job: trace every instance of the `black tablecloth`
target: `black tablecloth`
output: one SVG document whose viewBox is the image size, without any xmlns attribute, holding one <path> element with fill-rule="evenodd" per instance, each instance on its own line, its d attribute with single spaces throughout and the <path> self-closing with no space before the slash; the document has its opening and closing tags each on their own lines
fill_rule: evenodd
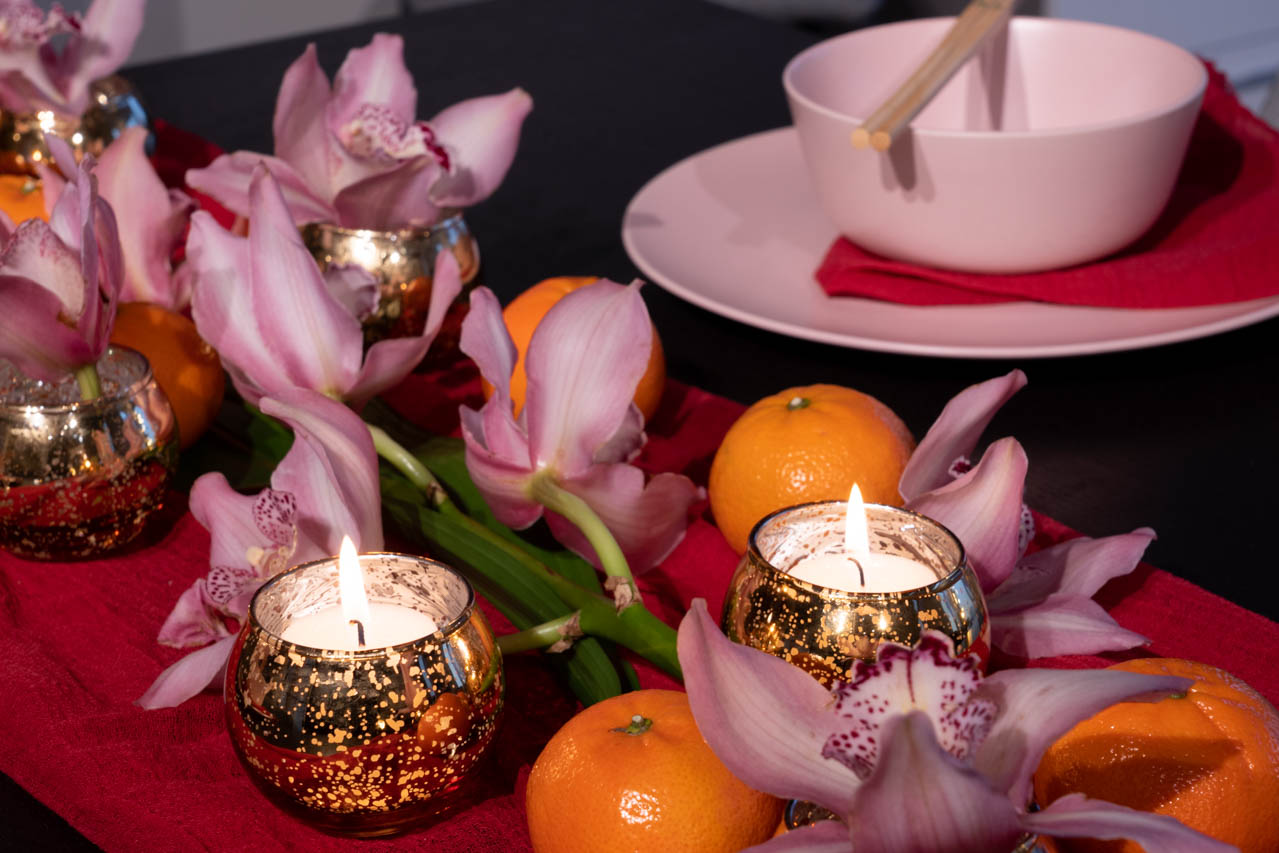
<svg viewBox="0 0 1279 853">
<path fill-rule="evenodd" d="M 514 167 L 496 195 L 466 214 L 483 250 L 483 280 L 505 300 L 545 276 L 595 274 L 626 281 L 638 275 L 618 237 L 624 208 L 645 181 L 679 159 L 726 140 L 790 123 L 779 81 L 784 62 L 816 38 L 800 29 L 692 0 L 492 0 L 387 22 L 127 69 L 152 113 L 227 148 L 271 152 L 271 117 L 281 74 L 311 40 L 317 44 L 322 65 L 332 74 L 349 48 L 364 44 L 379 29 L 400 32 L 419 93 L 419 116 L 426 117 L 459 99 L 523 86 L 535 99 Z M 1151 525 L 1160 536 L 1147 552 L 1148 561 L 1274 619 L 1279 618 L 1273 551 L 1270 486 L 1279 479 L 1279 391 L 1276 320 L 1206 339 L 1135 352 L 1016 362 L 924 358 L 867 352 L 795 340 L 722 319 L 650 286 L 644 293 L 664 342 L 671 376 L 745 403 L 792 385 L 826 381 L 855 387 L 888 402 L 920 436 L 948 398 L 966 385 L 1021 367 L 1031 382 L 999 415 L 990 436 L 1016 435 L 1029 454 L 1028 503 L 1089 535 L 1102 536 Z M 13 848 L 91 846 L 8 781 L 0 779 L 0 802 L 10 807 L 0 835 Z"/>
</svg>

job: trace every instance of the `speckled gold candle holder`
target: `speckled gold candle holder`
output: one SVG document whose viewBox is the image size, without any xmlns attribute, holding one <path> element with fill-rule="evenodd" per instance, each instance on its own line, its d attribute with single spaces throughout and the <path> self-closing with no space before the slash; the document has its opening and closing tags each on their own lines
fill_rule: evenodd
<svg viewBox="0 0 1279 853">
<path fill-rule="evenodd" d="M 66 560 L 99 557 L 132 541 L 163 506 L 178 460 L 178 430 L 172 407 L 156 382 L 146 358 L 133 350 L 111 345 L 97 364 L 103 393 L 95 399 L 83 400 L 76 380 L 69 375 L 54 383 L 25 378 L 11 363 L 0 359 L 0 548 L 31 560 Z"/>
<path fill-rule="evenodd" d="M 359 838 L 404 833 L 447 812 L 465 794 L 466 782 L 494 736 L 504 700 L 501 658 L 491 629 L 475 604 L 474 591 L 460 574 L 440 562 L 406 555 L 365 553 L 359 559 L 369 600 L 410 607 L 430 616 L 440 628 L 433 634 L 391 647 L 341 651 L 302 647 L 281 638 L 291 619 L 339 604 L 336 560 L 325 560 L 301 565 L 272 579 L 257 592 L 227 666 L 226 715 L 232 742 L 252 780 L 277 806 L 321 830 Z"/>
<path fill-rule="evenodd" d="M 925 630 L 941 631 L 952 639 L 957 651 L 978 655 L 984 664 L 989 655 L 989 620 L 978 580 L 967 563 L 961 542 L 945 527 L 926 517 L 899 508 L 872 504 L 866 506 L 871 550 L 909 558 L 930 567 L 938 579 L 929 585 L 900 592 L 863 593 L 827 588 L 787 574 L 804 557 L 839 549 L 843 541 L 847 503 L 829 500 L 782 509 L 759 522 L 751 533 L 748 549 L 731 580 L 725 601 L 722 624 L 728 638 L 777 656 L 802 668 L 826 684 L 846 679 L 854 659 L 872 660 L 882 641 L 914 646 Z"/>
<path fill-rule="evenodd" d="M 304 242 L 322 268 L 355 265 L 371 273 L 377 282 L 378 300 L 372 312 L 362 319 L 366 346 L 387 338 L 414 337 L 422 333 L 429 312 L 436 257 L 441 252 L 450 251 L 458 263 L 463 289 L 450 307 L 423 363 L 440 367 L 456 358 L 461 326 L 468 309 L 470 292 L 478 283 L 480 260 L 479 247 L 462 214 L 454 212 L 429 227 L 382 230 L 347 228 L 328 223 L 312 223 L 300 227 Z"/>
</svg>

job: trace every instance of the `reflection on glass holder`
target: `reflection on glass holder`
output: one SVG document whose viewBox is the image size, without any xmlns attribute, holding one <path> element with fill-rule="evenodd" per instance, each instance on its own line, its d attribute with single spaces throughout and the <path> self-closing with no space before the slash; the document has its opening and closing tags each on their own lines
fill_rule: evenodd
<svg viewBox="0 0 1279 853">
<path fill-rule="evenodd" d="M 913 646 L 925 630 L 938 630 L 951 638 L 957 652 L 977 654 L 984 664 L 989 656 L 990 629 L 986 606 L 977 578 L 967 563 L 962 545 L 945 527 L 926 517 L 894 507 L 870 504 L 866 507 L 871 550 L 907 557 L 930 567 L 939 580 L 930 585 L 900 592 L 859 593 L 823 587 L 791 576 L 787 572 L 804 557 L 837 549 L 843 538 L 847 503 L 827 500 L 783 509 L 760 521 L 750 535 L 749 546 L 731 580 L 724 604 L 722 626 L 730 639 L 778 656 L 806 670 L 825 684 L 847 679 L 853 659 L 873 660 L 879 644 L 886 641 Z"/>
<path fill-rule="evenodd" d="M 311 223 L 301 227 L 303 240 L 321 268 L 355 266 L 363 268 L 377 278 L 378 302 L 372 313 L 362 319 L 366 346 L 386 338 L 409 337 L 421 334 L 428 315 L 436 255 L 442 251 L 451 251 L 458 263 L 463 290 L 450 308 L 427 357 L 429 364 L 446 363 L 456 356 L 461 324 L 466 312 L 470 290 L 477 286 L 480 261 L 478 245 L 461 213 L 454 212 L 432 226 L 387 231 L 349 228 L 323 223 Z"/>
<path fill-rule="evenodd" d="M 130 541 L 142 531 L 151 515 L 162 507 L 169 481 L 177 465 L 178 441 L 176 421 L 168 401 L 154 379 L 145 357 L 130 349 L 112 345 L 97 365 L 103 391 L 99 398 L 82 402 L 78 385 L 73 377 L 54 383 L 29 379 L 6 361 L 0 360 L 0 547 L 27 558 L 58 560 L 98 556 Z"/>
<path fill-rule="evenodd" d="M 44 137 L 45 132 L 51 132 L 69 142 L 78 158 L 87 153 L 97 156 L 128 126 L 149 126 L 146 111 L 131 84 L 123 77 L 112 75 L 95 81 L 90 88 L 91 104 L 81 116 L 71 116 L 44 109 L 36 113 L 15 113 L 0 109 L 0 173 L 37 175 L 36 166 L 51 159 Z"/>
<path fill-rule="evenodd" d="M 452 568 L 430 559 L 394 554 L 366 554 L 359 557 L 369 601 L 399 604 L 429 615 L 440 627 L 435 633 L 394 647 L 341 651 L 307 648 L 281 638 L 291 619 L 339 603 L 336 562 L 330 559 L 304 564 L 274 578 L 257 591 L 227 666 L 225 711 L 232 742 L 250 777 L 269 799 L 289 813 L 322 830 L 359 838 L 401 833 L 446 814 L 465 796 L 469 778 L 494 736 L 503 705 L 503 671 L 494 635 L 476 605 L 472 587 Z"/>
</svg>

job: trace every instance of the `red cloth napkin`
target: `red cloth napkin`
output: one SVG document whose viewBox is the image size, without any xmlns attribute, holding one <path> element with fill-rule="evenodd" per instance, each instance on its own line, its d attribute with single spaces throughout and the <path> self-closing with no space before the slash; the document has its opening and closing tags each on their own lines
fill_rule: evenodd
<svg viewBox="0 0 1279 853">
<path fill-rule="evenodd" d="M 1222 75 L 1210 66 L 1210 80 L 1181 173 L 1167 207 L 1150 231 L 1125 250 L 1097 262 L 1035 274 L 989 275 L 954 272 L 901 262 L 871 254 L 842 237 L 833 242 L 815 277 L 830 296 L 858 296 L 914 305 L 978 304 L 1022 300 L 1078 305 L 1132 308 L 1166 308 L 1247 301 L 1279 294 L 1279 179 L 1279 135 L 1240 104 Z"/>
<path fill-rule="evenodd" d="M 182 653 L 155 644 L 155 635 L 179 594 L 207 571 L 209 539 L 177 496 L 146 540 L 111 558 L 75 563 L 33 563 L 0 552 L 0 731 L 0 768 L 105 850 L 350 851 L 351 842 L 326 836 L 285 816 L 258 793 L 237 762 L 224 727 L 221 694 L 205 693 L 174 709 L 146 712 L 132 704 L 159 672 Z M 507 659 L 507 711 L 472 806 L 440 824 L 398 840 L 362 842 L 365 850 L 500 851 L 529 851 L 520 781 L 544 743 L 577 708 L 539 655 L 519 655 Z M 1279 673 L 1273 666 L 1273 649 L 1279 646 L 1279 625 L 1145 564 L 1132 575 L 1110 583 L 1101 596 L 1121 623 L 1154 639 L 1146 654 L 1195 658 L 1233 671 L 1274 701 L 1279 700 Z M 681 470 L 703 483 L 716 447 L 743 407 L 702 391 L 671 382 L 640 463 L 650 470 Z M 640 579 L 648 604 L 673 626 L 694 596 L 707 598 L 712 612 L 718 611 L 737 558 L 705 517 L 693 521 L 683 542 L 660 567 Z M 436 384 L 434 377 L 415 374 L 394 398 L 408 402 Z M 1038 544 L 1050 544 L 1074 533 L 1041 517 Z M 637 665 L 643 685 L 673 687 L 673 681 L 642 662 Z M 1071 667 L 1106 665 L 1100 656 L 1036 662 Z M 457 376 L 451 385 L 462 396 L 474 394 L 474 377 Z M 512 629 L 491 607 L 483 606 L 499 633 Z"/>
</svg>

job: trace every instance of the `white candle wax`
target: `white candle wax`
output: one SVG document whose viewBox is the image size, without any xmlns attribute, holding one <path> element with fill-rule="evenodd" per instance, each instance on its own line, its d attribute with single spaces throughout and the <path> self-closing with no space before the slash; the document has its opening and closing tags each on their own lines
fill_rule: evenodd
<svg viewBox="0 0 1279 853">
<path fill-rule="evenodd" d="M 908 558 L 890 554 L 878 553 L 864 554 L 855 561 L 849 552 L 828 552 L 807 557 L 797 563 L 789 572 L 792 576 L 824 587 L 854 592 L 880 593 L 905 591 L 929 585 L 938 580 L 936 574 L 926 566 Z"/>
<path fill-rule="evenodd" d="M 341 606 L 337 605 L 292 618 L 281 634 L 283 639 L 296 644 L 321 649 L 353 651 L 362 648 L 376 648 L 392 646 L 418 639 L 436 631 L 438 626 L 430 616 L 405 606 L 379 602 L 369 602 L 367 619 L 363 621 L 365 645 L 359 646 L 357 626 L 351 623 Z"/>
</svg>

